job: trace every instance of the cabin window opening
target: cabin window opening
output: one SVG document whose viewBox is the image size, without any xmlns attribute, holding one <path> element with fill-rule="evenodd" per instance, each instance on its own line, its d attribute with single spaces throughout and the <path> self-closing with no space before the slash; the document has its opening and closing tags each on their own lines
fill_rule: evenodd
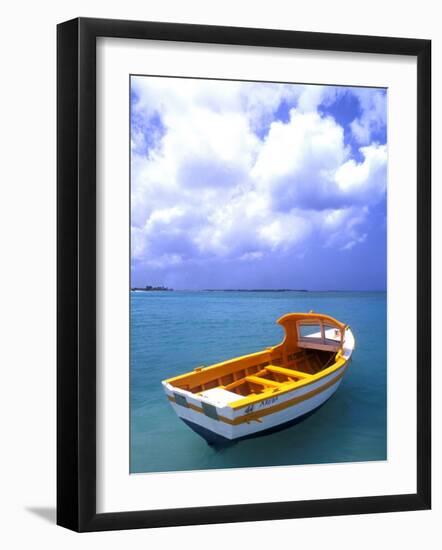
<svg viewBox="0 0 442 550">
<path fill-rule="evenodd" d="M 300 324 L 299 327 L 299 335 L 301 339 L 310 338 L 322 339 L 321 325 L 317 324 Z"/>
<path fill-rule="evenodd" d="M 341 338 L 341 332 L 336 326 L 324 324 L 323 326 L 324 330 L 324 338 L 326 341 L 339 342 L 340 342 Z"/>
<path fill-rule="evenodd" d="M 337 326 L 329 322 L 324 322 L 317 320 L 310 320 L 308 321 L 301 321 L 297 322 L 298 343 L 299 347 L 314 349 L 333 350 L 337 350 L 342 345 L 341 336 L 341 329 Z M 311 352 L 308 353 L 304 351 L 303 357 L 307 358 Z"/>
</svg>

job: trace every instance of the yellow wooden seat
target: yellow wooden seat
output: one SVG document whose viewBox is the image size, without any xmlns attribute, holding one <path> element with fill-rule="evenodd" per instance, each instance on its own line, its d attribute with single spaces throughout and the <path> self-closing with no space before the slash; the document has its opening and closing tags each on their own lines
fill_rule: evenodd
<svg viewBox="0 0 442 550">
<path fill-rule="evenodd" d="M 312 376 L 312 375 L 307 373 L 287 368 L 272 365 L 268 365 L 267 367 L 266 365 L 266 370 L 276 373 L 285 375 L 290 377 L 303 378 L 308 378 Z"/>
<path fill-rule="evenodd" d="M 282 384 L 276 381 L 263 378 L 254 375 L 250 375 L 245 378 L 246 381 L 254 383 L 266 387 L 275 388 L 279 388 Z"/>
<path fill-rule="evenodd" d="M 224 389 L 228 391 L 231 391 L 240 386 L 244 383 L 245 379 L 243 378 L 236 380 L 231 383 L 224 386 L 220 386 Z"/>
</svg>

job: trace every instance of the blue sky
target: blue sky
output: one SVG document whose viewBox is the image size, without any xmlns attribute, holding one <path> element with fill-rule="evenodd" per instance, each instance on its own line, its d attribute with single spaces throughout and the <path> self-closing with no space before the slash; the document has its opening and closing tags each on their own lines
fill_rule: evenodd
<svg viewBox="0 0 442 550">
<path fill-rule="evenodd" d="M 131 286 L 163 285 L 178 289 L 233 288 L 298 288 L 316 290 L 386 290 L 387 91 L 383 89 L 147 77 L 131 77 Z"/>
</svg>

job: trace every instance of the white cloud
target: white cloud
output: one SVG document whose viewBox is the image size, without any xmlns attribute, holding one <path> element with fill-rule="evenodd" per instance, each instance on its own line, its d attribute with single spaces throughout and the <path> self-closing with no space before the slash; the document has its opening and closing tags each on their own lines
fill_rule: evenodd
<svg viewBox="0 0 442 550">
<path fill-rule="evenodd" d="M 260 188 L 267 190 L 272 196 L 273 204 L 279 209 L 286 211 L 294 207 L 312 209 L 326 208 L 330 206 L 329 198 L 335 199 L 336 191 L 333 184 L 333 176 L 342 163 L 348 158 L 349 152 L 344 144 L 343 130 L 333 119 L 322 117 L 317 113 L 301 113 L 292 108 L 290 120 L 287 124 L 276 122 L 272 124 L 270 130 L 251 173 L 256 180 Z"/>
<path fill-rule="evenodd" d="M 351 250 L 356 244 L 365 242 L 367 235 L 361 228 L 363 228 L 369 214 L 369 207 L 356 205 L 335 210 L 329 211 L 325 214 L 321 228 L 321 232 L 325 247 L 332 247 L 341 250 Z"/>
<path fill-rule="evenodd" d="M 133 86 L 138 98 L 135 108 L 137 116 L 147 122 L 158 114 L 164 127 L 164 133 L 153 131 L 155 139 L 147 154 L 142 148 L 143 136 L 135 132 L 132 154 L 132 251 L 134 259 L 156 267 L 199 261 L 206 258 L 238 259 L 244 262 L 262 259 L 269 253 L 285 253 L 292 249 L 302 256 L 302 244 L 310 237 L 319 239 L 322 244 L 348 250 L 367 238 L 361 228 L 366 218 L 369 206 L 379 201 L 385 192 L 387 151 L 385 147 L 374 144 L 361 148 L 362 162 L 356 162 L 345 145 L 343 128 L 331 118 L 322 116 L 317 111 L 319 103 L 334 93 L 334 88 L 194 80 L 174 80 L 166 78 L 133 78 Z M 291 109 L 288 122 L 272 121 L 282 100 L 298 107 Z M 364 96 L 369 115 L 357 123 L 370 126 L 375 117 L 371 102 Z M 268 131 L 262 139 L 259 130 L 268 125 Z"/>
<path fill-rule="evenodd" d="M 367 88 L 355 88 L 352 93 L 358 98 L 362 113 L 360 117 L 353 120 L 351 124 L 351 129 L 356 140 L 361 144 L 366 144 L 370 143 L 372 134 L 386 125 L 386 115 L 387 111 L 386 106 L 387 96 L 383 90 L 375 90 Z"/>
<path fill-rule="evenodd" d="M 259 251 L 251 251 L 253 252 L 248 252 L 244 254 L 239 258 L 241 261 L 260 260 L 264 257 L 264 256 L 263 252 Z"/>
<path fill-rule="evenodd" d="M 347 196 L 351 196 L 354 201 L 374 202 L 380 198 L 385 192 L 386 188 L 386 178 L 387 152 L 386 145 L 374 145 L 363 147 L 360 150 L 364 158 L 363 162 L 358 163 L 353 159 L 349 159 L 339 167 L 335 174 L 335 180 L 342 193 Z"/>
<path fill-rule="evenodd" d="M 363 234 L 357 237 L 353 240 L 351 240 L 344 245 L 341 249 L 344 250 L 351 250 L 356 244 L 360 243 L 365 242 L 365 241 L 367 237 L 367 233 L 363 233 Z"/>
</svg>

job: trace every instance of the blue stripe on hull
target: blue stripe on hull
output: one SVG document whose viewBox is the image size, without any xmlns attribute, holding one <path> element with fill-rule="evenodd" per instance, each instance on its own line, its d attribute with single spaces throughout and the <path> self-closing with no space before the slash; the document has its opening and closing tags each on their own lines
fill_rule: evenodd
<svg viewBox="0 0 442 550">
<path fill-rule="evenodd" d="M 249 439 L 267 435 L 280 431 L 293 426 L 301 422 L 306 419 L 322 407 L 328 400 L 328 399 L 322 403 L 322 404 L 301 416 L 286 422 L 267 429 L 231 440 L 213 432 L 195 423 L 183 418 L 180 419 L 194 431 L 199 435 L 204 438 L 209 445 L 217 447 L 225 447 L 230 446 L 241 440 Z"/>
</svg>

